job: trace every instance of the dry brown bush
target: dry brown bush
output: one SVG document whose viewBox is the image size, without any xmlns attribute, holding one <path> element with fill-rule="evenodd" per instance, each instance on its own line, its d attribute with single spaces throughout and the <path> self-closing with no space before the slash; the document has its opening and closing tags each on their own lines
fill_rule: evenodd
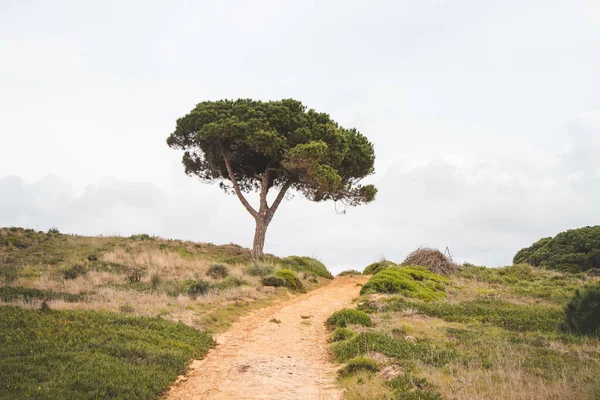
<svg viewBox="0 0 600 400">
<path fill-rule="evenodd" d="M 408 266 L 422 266 L 435 273 L 440 274 L 448 275 L 456 273 L 458 270 L 458 266 L 453 261 L 449 259 L 439 250 L 430 248 L 418 248 L 407 256 L 403 262 L 399 265 Z"/>
</svg>

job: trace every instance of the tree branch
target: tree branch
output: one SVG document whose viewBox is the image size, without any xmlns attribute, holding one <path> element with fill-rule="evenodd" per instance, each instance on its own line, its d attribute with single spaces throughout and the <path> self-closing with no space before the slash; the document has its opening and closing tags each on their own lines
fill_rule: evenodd
<svg viewBox="0 0 600 400">
<path fill-rule="evenodd" d="M 283 199 L 287 191 L 291 186 L 294 183 L 291 179 L 285 182 L 285 183 L 280 190 L 280 191 L 271 206 L 268 210 L 267 216 L 269 221 L 273 216 Z"/>
<path fill-rule="evenodd" d="M 254 209 L 243 195 L 240 189 L 236 178 L 231 167 L 229 159 L 227 155 L 223 153 L 223 155 L 230 181 L 231 181 L 235 192 L 238 198 L 247 210 L 252 216 L 256 218 L 258 214 L 256 210 Z"/>
</svg>

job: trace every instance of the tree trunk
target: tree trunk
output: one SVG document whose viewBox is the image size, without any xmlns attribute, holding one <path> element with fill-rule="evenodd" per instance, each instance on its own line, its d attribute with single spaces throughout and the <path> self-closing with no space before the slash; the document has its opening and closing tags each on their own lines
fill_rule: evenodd
<svg viewBox="0 0 600 400">
<path fill-rule="evenodd" d="M 265 238 L 268 225 L 266 218 L 261 218 L 260 216 L 256 218 L 256 223 L 254 239 L 252 253 L 253 258 L 261 258 L 263 255 L 263 250 L 265 242 Z"/>
</svg>

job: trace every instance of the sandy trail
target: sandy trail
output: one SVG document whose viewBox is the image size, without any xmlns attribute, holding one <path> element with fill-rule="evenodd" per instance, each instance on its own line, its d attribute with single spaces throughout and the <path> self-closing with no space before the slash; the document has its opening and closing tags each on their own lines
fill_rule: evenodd
<svg viewBox="0 0 600 400">
<path fill-rule="evenodd" d="M 338 277 L 326 285 L 311 292 L 251 313 L 242 318 L 216 339 L 219 345 L 202 360 L 194 361 L 187 376 L 173 386 L 167 395 L 167 399 L 178 400 L 193 399 L 341 399 L 343 393 L 335 387 L 335 367 L 330 361 L 327 342 L 328 334 L 323 322 L 335 311 L 351 305 L 352 299 L 359 295 L 359 284 L 364 284 L 367 277 Z M 273 317 L 282 323 L 269 322 Z"/>
</svg>

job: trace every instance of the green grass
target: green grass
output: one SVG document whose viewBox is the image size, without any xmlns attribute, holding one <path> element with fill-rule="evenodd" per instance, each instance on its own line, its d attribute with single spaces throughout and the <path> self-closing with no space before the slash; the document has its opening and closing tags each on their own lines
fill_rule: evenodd
<svg viewBox="0 0 600 400">
<path fill-rule="evenodd" d="M 25 310 L 14 307 L 5 306 L 0 308 L 0 398 L 21 399 L 29 398 L 38 399 L 149 399 L 156 398 L 169 387 L 178 375 L 184 373 L 189 360 L 203 357 L 215 344 L 209 336 L 185 325 L 168 322 L 159 318 L 135 317 L 95 311 L 53 311 Z"/>
<path fill-rule="evenodd" d="M 343 309 L 333 313 L 326 321 L 326 325 L 334 327 L 339 327 L 343 328 L 349 325 L 356 324 L 356 325 L 371 326 L 373 325 L 372 321 L 368 314 L 358 310 L 354 309 Z"/>
<path fill-rule="evenodd" d="M 333 279 L 333 275 L 329 272 L 324 264 L 317 260 L 310 257 L 292 256 L 284 258 L 277 261 L 282 266 L 288 269 L 298 272 L 308 272 L 313 273 L 318 276 L 329 279 Z"/>
<path fill-rule="evenodd" d="M 400 361 L 413 360 L 419 360 L 427 364 L 437 366 L 443 366 L 453 361 L 460 361 L 462 358 L 461 354 L 455 349 L 449 348 L 446 344 L 436 343 L 432 341 L 410 342 L 402 338 L 395 338 L 383 332 L 377 331 L 372 332 L 363 332 L 348 340 L 334 344 L 332 349 L 338 361 L 346 361 L 352 358 L 364 355 L 371 351 L 380 353 Z"/>
<path fill-rule="evenodd" d="M 379 272 L 388 268 L 396 265 L 396 264 L 390 261 L 386 260 L 381 260 L 383 261 L 376 262 L 369 265 L 363 270 L 363 274 L 366 275 L 373 275 Z"/>
<path fill-rule="evenodd" d="M 350 329 L 342 327 L 337 327 L 332 334 L 329 340 L 331 342 L 338 342 L 346 340 L 351 338 L 355 336 L 356 334 L 355 332 Z"/>
<path fill-rule="evenodd" d="M 482 323 L 490 324 L 514 331 L 534 331 L 557 332 L 562 322 L 564 313 L 562 309 L 539 305 L 535 306 L 519 305 L 500 300 L 491 299 L 468 301 L 456 303 L 438 302 L 422 302 L 399 299 L 394 301 L 390 301 L 385 309 L 389 311 L 412 309 L 429 316 L 440 318 L 446 321 L 459 322 Z"/>
<path fill-rule="evenodd" d="M 379 371 L 379 367 L 377 363 L 373 360 L 363 356 L 359 356 L 351 359 L 346 363 L 344 367 L 339 370 L 338 372 L 340 376 L 347 376 L 354 375 L 358 372 L 362 371 L 371 372 L 375 372 Z"/>
<path fill-rule="evenodd" d="M 441 276 L 431 272 L 424 267 L 414 266 L 408 266 L 406 267 L 391 267 L 378 272 L 361 288 L 361 295 L 372 292 L 387 293 L 398 293 L 408 297 L 412 297 L 430 301 L 435 300 L 439 300 L 445 298 L 445 286 L 448 282 L 447 278 Z"/>
<path fill-rule="evenodd" d="M 84 300 L 84 296 L 80 295 L 61 292 L 57 292 L 49 290 L 44 290 L 20 287 L 10 287 L 0 287 L 0 300 L 5 302 L 14 301 L 19 301 L 30 302 L 34 300 L 50 301 L 51 300 L 63 300 L 69 302 L 76 302 Z"/>
</svg>

